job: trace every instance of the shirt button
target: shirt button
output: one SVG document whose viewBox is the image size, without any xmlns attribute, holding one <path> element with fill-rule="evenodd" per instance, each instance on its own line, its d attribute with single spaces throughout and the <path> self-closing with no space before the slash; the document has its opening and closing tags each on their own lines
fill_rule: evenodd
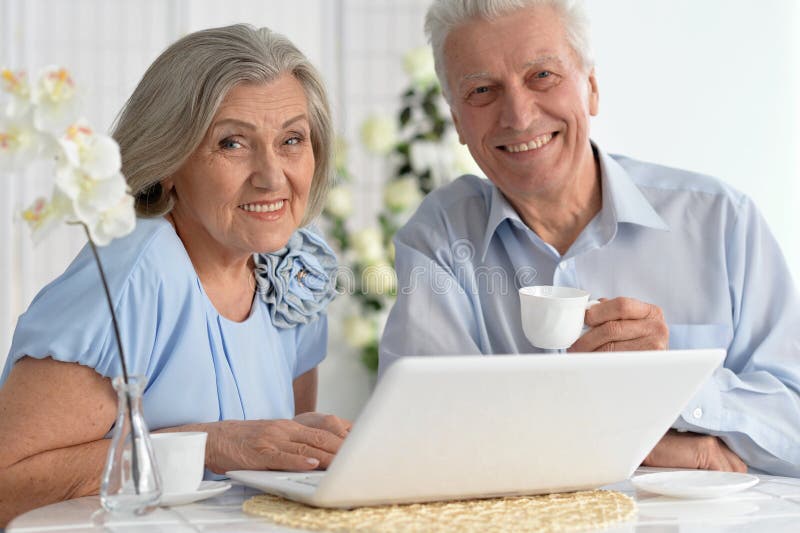
<svg viewBox="0 0 800 533">
<path fill-rule="evenodd" d="M 703 416 L 703 412 L 701 408 L 699 407 L 698 407 L 693 410 L 692 414 L 695 419 L 698 419 L 702 417 Z"/>
<path fill-rule="evenodd" d="M 566 262 L 563 262 L 559 264 L 558 267 L 560 270 L 565 270 L 567 267 L 568 266 Z"/>
</svg>

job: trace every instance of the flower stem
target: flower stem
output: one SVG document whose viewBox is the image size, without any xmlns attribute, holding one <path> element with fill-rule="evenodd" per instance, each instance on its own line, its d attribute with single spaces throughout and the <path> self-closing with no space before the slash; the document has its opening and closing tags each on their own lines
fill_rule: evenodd
<svg viewBox="0 0 800 533">
<path fill-rule="evenodd" d="M 129 427 L 132 449 L 131 465 L 136 495 L 140 493 L 139 480 L 140 480 L 139 461 L 137 449 L 137 445 L 134 430 L 134 425 L 132 405 L 130 393 L 127 389 L 129 382 L 127 368 L 119 328 L 110 293 L 107 281 L 96 246 L 92 239 L 88 228 L 85 224 L 81 223 L 87 236 L 88 242 L 93 253 L 95 261 L 99 271 L 109 309 L 111 316 L 123 374 L 123 379 L 126 387 L 125 396 L 127 404 L 130 428 Z"/>
</svg>

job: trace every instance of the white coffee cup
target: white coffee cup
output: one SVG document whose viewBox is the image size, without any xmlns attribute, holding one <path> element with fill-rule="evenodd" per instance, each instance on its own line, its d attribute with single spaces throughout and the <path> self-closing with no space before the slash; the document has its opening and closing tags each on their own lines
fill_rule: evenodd
<svg viewBox="0 0 800 533">
<path fill-rule="evenodd" d="M 589 292 L 579 289 L 569 287 L 547 286 L 530 286 L 519 289 L 521 312 L 521 321 L 526 338 L 536 347 L 546 349 L 565 349 L 569 347 L 581 336 L 584 322 L 585 312 L 590 306 L 600 303 L 595 300 L 589 301 Z"/>
<path fill-rule="evenodd" d="M 193 492 L 198 489 L 203 477 L 205 458 L 206 432 L 168 432 L 166 433 L 152 433 L 150 436 L 157 466 L 161 481 L 162 494 L 183 494 Z"/>
</svg>

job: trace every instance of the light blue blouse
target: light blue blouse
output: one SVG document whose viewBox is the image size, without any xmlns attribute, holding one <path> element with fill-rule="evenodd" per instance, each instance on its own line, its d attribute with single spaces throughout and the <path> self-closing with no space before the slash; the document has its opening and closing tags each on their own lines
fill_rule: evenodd
<svg viewBox="0 0 800 533">
<path fill-rule="evenodd" d="M 325 357 L 328 323 L 324 314 L 307 324 L 281 329 L 274 326 L 266 302 L 255 297 L 250 316 L 240 324 L 220 316 L 206 295 L 185 249 L 169 221 L 159 219 L 139 219 L 133 233 L 99 249 L 120 327 L 129 373 L 147 375 L 147 384 L 143 399 L 144 414 L 150 430 L 184 424 L 234 419 L 273 419 L 294 417 L 293 380 L 314 367 Z M 64 274 L 43 289 L 19 319 L 0 385 L 5 381 L 15 361 L 26 355 L 37 358 L 52 357 L 59 361 L 83 363 L 107 378 L 122 374 L 111 320 L 97 268 L 89 248 L 85 246 Z"/>
</svg>

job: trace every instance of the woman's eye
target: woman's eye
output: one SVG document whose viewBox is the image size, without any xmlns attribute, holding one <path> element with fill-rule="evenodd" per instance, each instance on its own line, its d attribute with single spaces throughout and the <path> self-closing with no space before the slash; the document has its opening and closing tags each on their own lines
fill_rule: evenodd
<svg viewBox="0 0 800 533">
<path fill-rule="evenodd" d="M 227 138 L 219 142 L 220 148 L 225 149 L 234 149 L 241 148 L 242 144 L 238 141 L 232 138 Z"/>
<path fill-rule="evenodd" d="M 296 134 L 291 136 L 285 141 L 285 144 L 292 146 L 301 144 L 305 139 L 303 135 Z"/>
</svg>

